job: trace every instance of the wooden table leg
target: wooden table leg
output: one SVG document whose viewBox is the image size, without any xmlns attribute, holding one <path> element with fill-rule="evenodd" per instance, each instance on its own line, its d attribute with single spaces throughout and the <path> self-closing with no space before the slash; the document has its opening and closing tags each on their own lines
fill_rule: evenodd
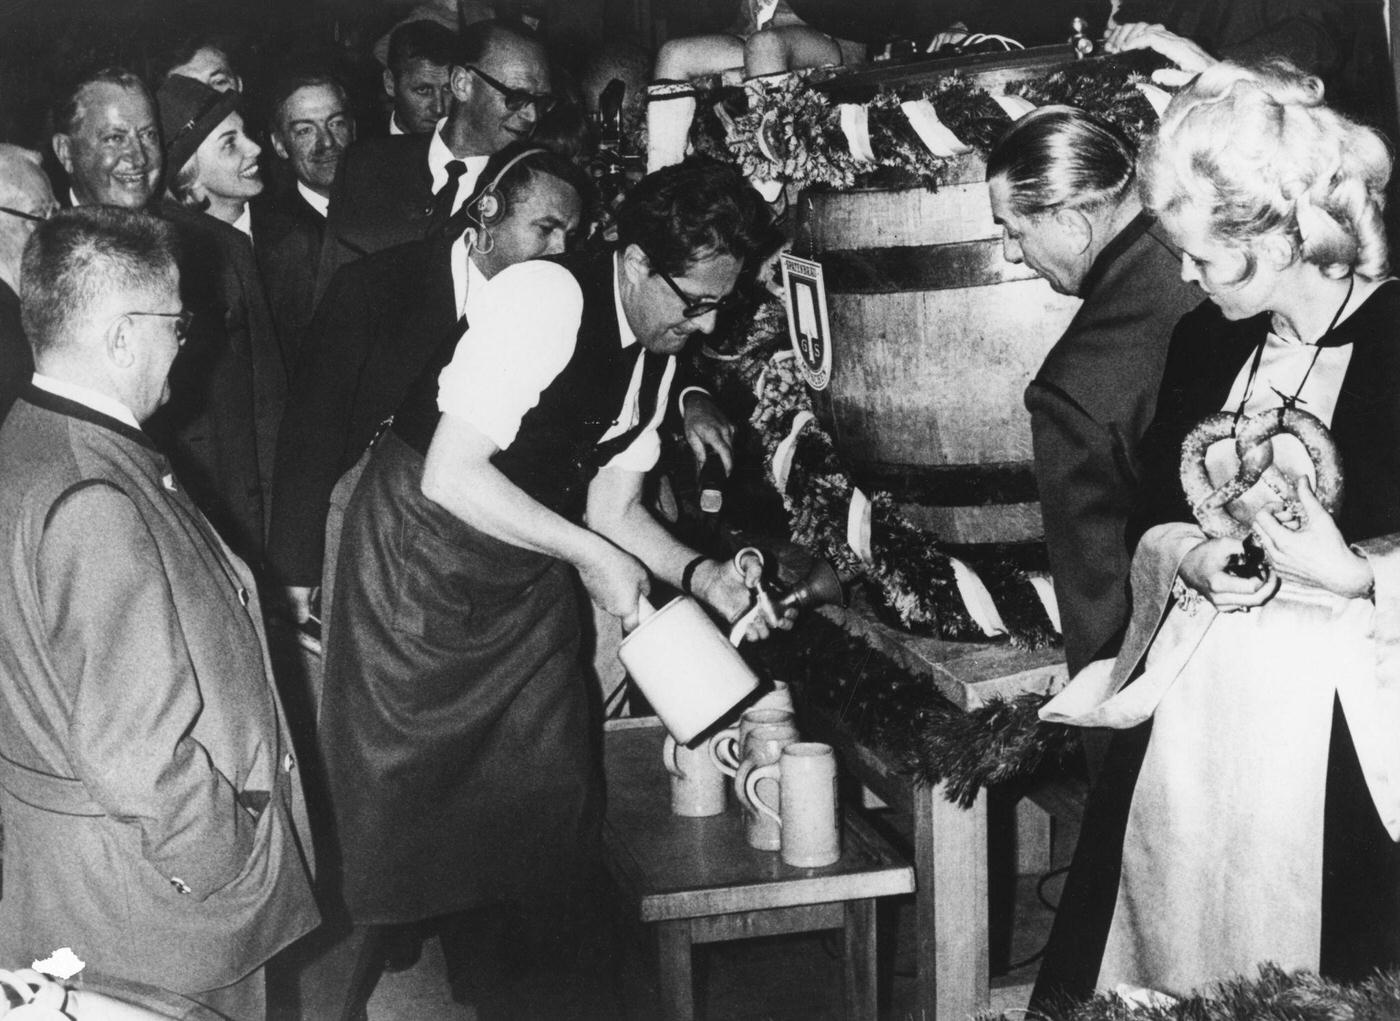
<svg viewBox="0 0 1400 1021">
<path fill-rule="evenodd" d="M 662 1015 L 666 1021 L 694 1021 L 695 1013 L 691 929 L 690 919 L 655 922 Z"/>
<path fill-rule="evenodd" d="M 845 902 L 844 994 L 846 1021 L 878 1021 L 876 906 L 875 899 L 859 899 Z"/>
<path fill-rule="evenodd" d="M 980 791 L 973 806 L 965 810 L 946 800 L 942 787 L 915 787 L 914 800 L 918 981 L 918 1012 L 914 1021 L 960 1021 L 989 1007 L 987 818 L 986 792 Z"/>
</svg>

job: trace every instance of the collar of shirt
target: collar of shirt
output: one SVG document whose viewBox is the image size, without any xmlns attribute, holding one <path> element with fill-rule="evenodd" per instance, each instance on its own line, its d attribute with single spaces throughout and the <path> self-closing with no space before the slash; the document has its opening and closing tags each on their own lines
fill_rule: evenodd
<svg viewBox="0 0 1400 1021">
<path fill-rule="evenodd" d="M 120 402 L 91 388 L 35 372 L 32 379 L 33 384 L 40 389 L 80 404 L 108 417 L 139 430 L 140 426 L 131 410 Z"/>
<path fill-rule="evenodd" d="M 399 124 L 397 120 L 396 112 L 391 114 L 388 133 L 392 136 L 408 134 Z"/>
<path fill-rule="evenodd" d="M 70 202 L 70 206 L 73 208 L 77 208 L 82 204 L 75 192 L 70 188 L 69 194 Z"/>
<path fill-rule="evenodd" d="M 432 190 L 435 196 L 448 181 L 447 164 L 456 158 L 443 140 L 442 133 L 447 121 L 440 119 L 430 141 L 428 152 L 428 164 L 431 175 Z M 461 159 L 466 166 L 466 171 L 459 180 L 452 211 L 456 212 L 475 188 L 475 183 L 489 160 L 489 156 L 474 156 Z"/>
<path fill-rule="evenodd" d="M 238 217 L 231 225 L 243 233 L 252 241 L 251 214 L 251 210 L 249 205 L 245 203 L 242 211 Z"/>
<path fill-rule="evenodd" d="M 297 184 L 297 190 L 306 203 L 323 218 L 328 217 L 329 197 L 321 195 L 308 187 L 298 179 Z"/>
<path fill-rule="evenodd" d="M 464 232 L 452 245 L 450 257 L 455 302 L 460 317 L 465 316 L 469 325 L 472 320 L 472 310 L 478 302 L 487 280 L 469 256 L 466 240 L 468 232 Z"/>
<path fill-rule="evenodd" d="M 620 280 L 622 272 L 622 252 L 617 252 L 614 257 L 613 291 L 614 295 L 616 315 L 619 328 L 620 346 L 624 350 L 638 343 L 638 339 L 629 324 L 622 301 L 620 289 Z"/>
</svg>

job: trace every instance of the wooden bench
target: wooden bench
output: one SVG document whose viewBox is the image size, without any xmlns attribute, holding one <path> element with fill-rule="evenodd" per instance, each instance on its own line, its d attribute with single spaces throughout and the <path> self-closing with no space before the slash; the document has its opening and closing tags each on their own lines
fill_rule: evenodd
<svg viewBox="0 0 1400 1021">
<path fill-rule="evenodd" d="M 836 928 L 845 930 L 844 976 L 846 1016 L 854 1021 L 875 1021 L 877 1015 L 875 898 L 914 891 L 913 870 L 851 811 L 844 813 L 842 859 L 832 866 L 812 870 L 784 865 L 778 853 L 752 850 L 744 840 L 742 815 L 732 798 L 725 814 L 703 818 L 676 817 L 670 813 L 669 779 L 660 759 L 665 732 L 654 717 L 608 722 L 603 752 L 609 792 L 604 841 L 609 869 L 639 919 L 652 928 L 657 947 L 663 1018 L 684 1021 L 695 1017 L 692 959 L 693 945 L 745 938 Z"/>
</svg>

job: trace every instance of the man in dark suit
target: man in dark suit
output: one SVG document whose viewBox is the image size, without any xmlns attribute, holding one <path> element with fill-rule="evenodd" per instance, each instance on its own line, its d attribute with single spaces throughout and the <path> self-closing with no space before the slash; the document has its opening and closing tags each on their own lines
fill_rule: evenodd
<svg viewBox="0 0 1400 1021">
<path fill-rule="evenodd" d="M 540 115 L 552 105 L 549 68 L 543 44 L 525 29 L 488 20 L 466 27 L 450 77 L 452 98 L 446 118 L 432 134 L 361 140 L 350 147 L 332 190 L 326 237 L 315 290 L 319 299 L 338 267 L 372 252 L 421 238 L 459 209 L 472 190 L 488 157 L 513 141 L 529 139 Z"/>
<path fill-rule="evenodd" d="M 390 104 L 390 114 L 386 131 L 388 135 L 428 134 L 436 130 L 437 123 L 447 112 L 451 99 L 450 74 L 458 44 L 457 36 L 453 31 L 434 21 L 425 19 L 407 22 L 396 27 L 390 35 L 387 56 L 387 66 L 382 75 L 383 88 Z"/>
<path fill-rule="evenodd" d="M 33 358 L 22 327 L 18 294 L 22 251 L 37 223 L 47 219 L 57 206 L 48 180 L 42 171 L 36 154 L 14 145 L 0 143 L 0 422 L 23 389 L 28 386 L 33 370 Z"/>
<path fill-rule="evenodd" d="M 0 580 L 0 804 L 6 832 L 5 891 L 0 906 L 0 960 L 30 961 L 66 944 L 94 970 L 115 978 L 169 988 L 235 1021 L 262 1021 L 266 1011 L 264 964 L 319 921 L 310 884 L 305 802 L 283 715 L 267 669 L 261 614 L 253 576 L 220 540 L 141 426 L 171 394 L 168 373 L 190 324 L 180 296 L 173 227 L 151 215 L 99 206 L 62 213 L 38 227 L 24 258 L 21 286 L 24 319 L 38 371 L 0 428 L 0 528 L 8 555 Z"/>
<path fill-rule="evenodd" d="M 276 194 L 265 194 L 251 203 L 254 246 L 275 325 L 287 365 L 293 364 L 313 311 L 315 276 L 323 241 L 331 187 L 348 145 L 355 139 L 355 124 L 343 86 L 329 75 L 299 72 L 280 79 L 271 96 L 270 139 L 277 157 L 290 172 L 291 184 Z"/>
<path fill-rule="evenodd" d="M 1115 651 L 1128 620 L 1128 578 L 1131 553 L 1125 531 L 1137 479 L 1137 446 L 1154 412 L 1172 328 L 1182 314 L 1199 304 L 1200 292 L 1180 279 L 1180 256 L 1143 212 L 1135 193 L 1134 148 L 1118 132 L 1089 115 L 1068 107 L 1045 107 L 1022 118 L 1003 137 L 989 159 L 988 176 L 993 215 L 1004 231 L 1005 258 L 1028 264 L 1060 293 L 1083 296 L 1084 304 L 1044 362 L 1026 395 L 1048 549 L 1070 673 Z"/>
<path fill-rule="evenodd" d="M 109 67 L 84 77 L 63 97 L 54 110 L 53 150 L 68 179 L 53 190 L 64 206 L 109 204 L 138 210 L 149 206 L 162 170 L 163 156 L 155 106 L 141 79 L 126 71 Z"/>
</svg>

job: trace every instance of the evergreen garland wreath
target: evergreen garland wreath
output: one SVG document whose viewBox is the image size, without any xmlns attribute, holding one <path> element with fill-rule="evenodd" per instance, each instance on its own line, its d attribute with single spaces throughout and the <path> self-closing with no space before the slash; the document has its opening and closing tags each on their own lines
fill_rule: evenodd
<svg viewBox="0 0 1400 1021">
<path fill-rule="evenodd" d="M 1075 106 L 1095 114 L 1122 131 L 1136 147 L 1141 136 L 1155 128 L 1158 118 L 1152 107 L 1138 86 L 1147 82 L 1147 78 L 1132 66 L 1110 62 L 1091 68 L 1072 67 L 1008 86 L 1007 94 L 1018 95 L 1036 105 L 1062 104 Z"/>
<path fill-rule="evenodd" d="M 791 539 L 812 554 L 828 559 L 844 577 L 865 579 L 873 606 L 884 620 L 911 633 L 956 640 L 985 640 L 989 638 L 964 606 L 948 550 L 935 535 L 914 525 L 899 509 L 889 492 L 871 493 L 871 560 L 863 560 L 847 541 L 846 520 L 856 489 L 829 435 L 811 415 L 812 401 L 788 344 L 786 319 L 781 301 L 773 299 L 758 307 L 737 355 L 713 363 L 716 374 L 738 378 L 755 393 L 756 401 L 749 423 L 760 445 L 766 480 L 777 490 L 787 511 Z M 977 555 L 959 550 L 958 555 L 978 574 L 1000 612 L 1014 646 L 1037 649 L 1058 642 L 1056 631 L 1024 570 L 992 554 Z M 799 414 L 808 416 L 792 445 L 791 466 L 780 480 L 777 464 Z"/>
<path fill-rule="evenodd" d="M 741 645 L 741 652 L 762 675 L 788 681 L 804 701 L 838 719 L 862 743 L 878 750 L 902 772 L 923 784 L 943 784 L 946 798 L 964 808 L 972 805 L 981 789 L 989 785 L 1025 781 L 1042 771 L 1067 766 L 1078 741 L 1074 728 L 1041 722 L 1037 713 L 1049 696 L 1028 694 L 965 711 L 941 694 L 927 678 L 921 678 L 826 617 L 813 613 L 791 631 L 774 633 L 766 642 Z"/>
<path fill-rule="evenodd" d="M 938 188 L 955 156 L 929 151 L 901 108 L 903 101 L 926 99 L 933 105 L 939 121 L 960 141 L 985 157 L 1012 120 L 994 96 L 957 71 L 900 93 L 884 88 L 864 106 L 868 128 L 870 163 L 856 158 L 843 131 L 838 107 L 814 83 L 832 78 L 829 68 L 794 72 L 782 78 L 743 88 L 717 85 L 701 93 L 690 137 L 692 150 L 736 164 L 746 176 L 759 180 L 779 180 L 795 190 L 813 186 L 844 188 L 886 180 L 892 174 L 928 188 Z M 1156 123 L 1156 114 L 1138 86 L 1148 83 L 1143 68 L 1164 63 L 1154 55 L 1128 54 L 1113 58 L 1099 59 L 1009 84 L 1004 91 L 1039 106 L 1054 103 L 1076 105 L 1106 119 L 1136 140 Z"/>
<path fill-rule="evenodd" d="M 1258 978 L 1238 978 L 1218 983 L 1206 992 L 1160 1005 L 1138 1005 L 1113 994 L 1100 994 L 1080 1005 L 1069 1006 L 1054 1014 L 1055 1021 L 1397 1021 L 1400 1017 L 1400 971 L 1384 972 L 1353 984 L 1333 982 L 1306 971 L 1289 973 L 1272 964 L 1263 964 Z M 1032 1011 L 1017 1010 L 1001 1014 L 986 1012 L 978 1016 L 977 1021 L 1051 1021 L 1046 1015 Z"/>
</svg>

